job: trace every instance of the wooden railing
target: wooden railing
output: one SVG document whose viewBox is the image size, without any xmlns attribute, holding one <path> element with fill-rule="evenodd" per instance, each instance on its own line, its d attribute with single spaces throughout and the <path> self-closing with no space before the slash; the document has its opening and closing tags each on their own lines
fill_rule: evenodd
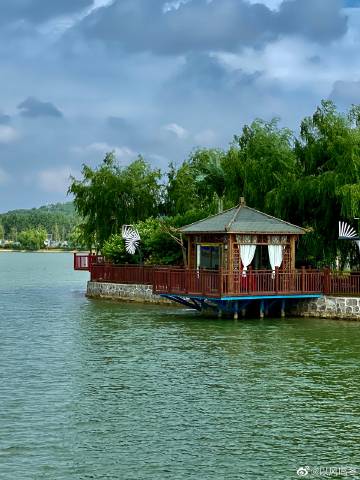
<svg viewBox="0 0 360 480">
<path fill-rule="evenodd" d="M 155 293 L 162 294 L 169 294 L 196 295 L 210 297 L 233 297 L 259 295 L 302 294 L 311 294 L 322 293 L 323 283 L 323 276 L 322 272 L 314 271 L 276 272 L 266 271 L 249 271 L 245 277 L 241 272 L 237 274 L 214 271 L 183 270 L 159 269 L 155 271 L 153 288 Z"/>
<path fill-rule="evenodd" d="M 325 286 L 324 293 L 328 293 L 336 295 L 351 295 L 360 296 L 360 272 L 329 272 L 328 280 Z"/>
<path fill-rule="evenodd" d="M 223 286 L 222 291 L 225 296 L 235 296 L 250 295 L 254 294 L 261 295 L 271 294 L 275 295 L 280 294 L 296 294 L 321 293 L 323 286 L 323 273 L 318 271 L 308 271 L 302 270 L 290 272 L 283 272 L 276 269 L 276 272 L 266 271 L 253 271 L 249 270 L 245 277 L 242 273 L 234 274 L 223 274 Z"/>
<path fill-rule="evenodd" d="M 152 285 L 155 293 L 181 295 L 194 295 L 212 297 L 232 297 L 258 295 L 311 294 L 350 295 L 360 296 L 360 272 L 353 273 L 334 272 L 327 269 L 320 271 L 303 269 L 290 272 L 284 272 L 278 269 L 274 272 L 263 270 L 248 270 L 246 277 L 241 273 L 230 273 L 222 271 L 194 270 L 170 267 L 128 265 L 117 265 L 106 262 L 103 256 L 76 253 L 74 257 L 74 270 L 86 270 L 91 272 L 91 281 L 131 284 L 145 284 Z"/>
<path fill-rule="evenodd" d="M 223 275 L 218 271 L 209 271 L 205 270 L 201 271 L 179 269 L 164 268 L 155 270 L 153 287 L 154 293 L 168 293 L 182 295 L 187 294 L 211 297 L 220 297 L 222 293 L 222 285 Z"/>
<path fill-rule="evenodd" d="M 155 270 L 152 266 L 122 265 L 115 265 L 107 263 L 93 263 L 90 268 L 91 276 L 91 281 L 98 282 L 118 283 L 129 284 L 144 284 L 153 285 L 154 281 Z"/>
<path fill-rule="evenodd" d="M 81 271 L 90 271 L 91 269 L 92 264 L 100 263 L 104 263 L 105 259 L 104 256 L 92 254 L 82 253 L 74 253 L 74 270 Z"/>
</svg>

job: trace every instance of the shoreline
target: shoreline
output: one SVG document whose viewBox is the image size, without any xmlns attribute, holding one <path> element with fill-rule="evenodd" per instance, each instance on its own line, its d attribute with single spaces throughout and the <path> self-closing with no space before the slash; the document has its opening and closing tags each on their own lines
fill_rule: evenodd
<svg viewBox="0 0 360 480">
<path fill-rule="evenodd" d="M 73 250 L 53 249 L 48 249 L 32 250 L 12 249 L 0 249 L 0 254 L 3 253 L 69 253 L 73 254 L 78 252 L 78 250 Z"/>
</svg>

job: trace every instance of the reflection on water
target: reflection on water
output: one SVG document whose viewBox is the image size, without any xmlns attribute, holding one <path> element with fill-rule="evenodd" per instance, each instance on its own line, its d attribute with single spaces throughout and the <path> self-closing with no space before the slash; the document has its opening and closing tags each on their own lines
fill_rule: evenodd
<svg viewBox="0 0 360 480">
<path fill-rule="evenodd" d="M 325 320 L 272 319 L 239 321 L 206 320 L 179 308 L 119 304 L 103 301 L 90 301 L 84 297 L 87 274 L 72 271 L 72 257 L 66 254 L 0 254 L 1 383 L 0 398 L 0 479 L 137 479 L 282 479 L 297 478 L 296 469 L 304 465 L 355 465 L 359 462 L 360 362 L 360 324 Z"/>
</svg>

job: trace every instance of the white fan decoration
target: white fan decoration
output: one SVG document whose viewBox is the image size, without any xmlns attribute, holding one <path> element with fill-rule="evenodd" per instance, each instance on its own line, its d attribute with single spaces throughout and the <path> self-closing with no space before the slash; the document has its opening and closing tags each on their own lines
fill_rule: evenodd
<svg viewBox="0 0 360 480">
<path fill-rule="evenodd" d="M 339 222 L 339 239 L 346 240 L 350 240 L 354 241 L 357 245 L 359 249 L 359 253 L 360 251 L 360 239 L 355 229 L 349 225 L 345 222 Z"/>
<path fill-rule="evenodd" d="M 123 238 L 125 242 L 125 247 L 128 254 L 134 255 L 139 245 L 140 241 L 140 236 L 138 232 L 133 226 L 129 225 L 124 225 L 122 228 L 122 238 Z"/>
<path fill-rule="evenodd" d="M 339 222 L 339 238 L 342 239 L 356 240 L 359 238 L 355 229 L 349 225 L 345 222 Z"/>
</svg>

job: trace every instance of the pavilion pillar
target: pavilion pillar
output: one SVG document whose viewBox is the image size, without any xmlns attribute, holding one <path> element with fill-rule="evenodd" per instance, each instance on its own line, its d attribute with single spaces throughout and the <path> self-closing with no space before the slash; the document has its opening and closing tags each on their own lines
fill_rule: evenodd
<svg viewBox="0 0 360 480">
<path fill-rule="evenodd" d="M 290 238 L 290 270 L 293 271 L 295 270 L 296 250 L 296 237 L 292 235 Z"/>
</svg>

